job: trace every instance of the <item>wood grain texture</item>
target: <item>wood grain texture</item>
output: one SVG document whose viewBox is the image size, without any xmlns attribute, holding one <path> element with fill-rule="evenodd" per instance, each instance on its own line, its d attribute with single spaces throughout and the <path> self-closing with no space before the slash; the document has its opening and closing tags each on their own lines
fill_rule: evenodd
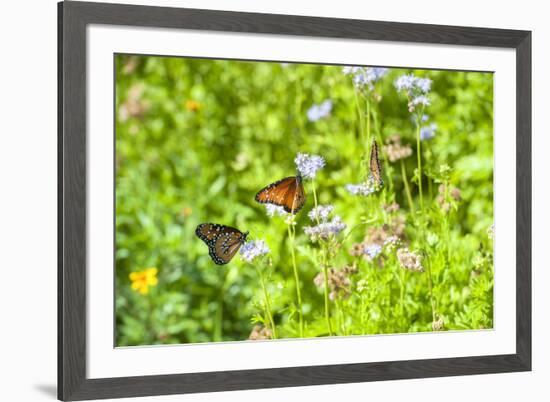
<svg viewBox="0 0 550 402">
<path fill-rule="evenodd" d="M 531 302 L 532 297 L 531 248 L 532 225 L 531 220 L 532 177 L 531 154 L 531 112 L 532 108 L 531 101 L 532 86 L 531 81 L 532 62 L 531 57 L 531 36 L 529 32 L 516 49 L 516 284 L 517 288 L 516 293 L 516 352 L 526 366 L 531 368 L 532 341 L 531 336 L 532 309 Z"/>
<path fill-rule="evenodd" d="M 70 2 L 59 4 L 58 23 L 59 42 L 58 47 L 58 245 L 58 399 L 74 400 L 157 395 L 328 384 L 520 371 L 531 370 L 531 33 L 526 31 L 308 17 L 94 3 Z M 514 48 L 517 53 L 517 178 L 517 262 L 517 311 L 516 354 L 505 355 L 317 366 L 117 378 L 86 379 L 86 31 L 86 26 L 93 23 L 119 25 L 321 37 Z"/>
<path fill-rule="evenodd" d="M 63 24 L 60 37 L 62 50 L 61 58 L 63 62 L 59 85 L 62 120 L 62 125 L 59 129 L 59 139 L 62 149 L 60 170 L 58 172 L 61 188 L 60 200 L 62 211 L 59 224 L 60 235 L 59 252 L 61 257 L 59 261 L 58 308 L 61 331 L 58 351 L 60 358 L 58 362 L 61 381 L 58 390 L 59 398 L 66 398 L 82 387 L 86 379 L 86 151 L 86 50 L 85 21 L 80 18 L 78 7 L 61 6 Z"/>
</svg>

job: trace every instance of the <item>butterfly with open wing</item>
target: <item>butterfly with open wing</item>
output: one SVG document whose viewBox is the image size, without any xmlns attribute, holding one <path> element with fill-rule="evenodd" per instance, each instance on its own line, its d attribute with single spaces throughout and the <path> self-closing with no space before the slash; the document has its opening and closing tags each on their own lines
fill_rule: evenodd
<svg viewBox="0 0 550 402">
<path fill-rule="evenodd" d="M 369 165 L 370 169 L 370 176 L 373 180 L 376 186 L 383 186 L 382 173 L 382 167 L 379 158 L 379 150 L 378 145 L 375 138 L 372 143 L 370 157 Z"/>
<path fill-rule="evenodd" d="M 209 223 L 202 223 L 196 227 L 195 233 L 201 240 L 205 242 L 208 247 L 210 256 L 217 265 L 223 265 L 229 263 L 240 248 L 245 242 L 249 232 L 242 232 L 235 228 L 219 224 Z"/>
<path fill-rule="evenodd" d="M 297 214 L 304 205 L 306 198 L 301 175 L 286 177 L 267 186 L 262 189 L 256 194 L 255 199 L 258 202 L 264 204 L 271 204 L 282 207 L 288 213 Z"/>
</svg>

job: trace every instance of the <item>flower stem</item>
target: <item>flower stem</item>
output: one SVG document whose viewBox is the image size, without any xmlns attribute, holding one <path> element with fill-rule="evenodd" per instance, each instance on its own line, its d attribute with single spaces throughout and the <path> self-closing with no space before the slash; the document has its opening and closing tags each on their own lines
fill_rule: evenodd
<svg viewBox="0 0 550 402">
<path fill-rule="evenodd" d="M 366 142 L 364 130 L 363 118 L 363 114 L 361 113 L 361 109 L 359 101 L 359 98 L 357 94 L 357 90 L 354 90 L 355 100 L 357 111 L 359 118 L 359 132 L 361 140 Z"/>
<path fill-rule="evenodd" d="M 333 331 L 330 316 L 329 290 L 328 277 L 328 266 L 327 262 L 325 246 L 323 246 L 322 254 L 323 256 L 322 267 L 323 265 L 324 283 L 324 295 L 325 313 L 325 317 L 328 327 L 330 337 L 333 335 Z"/>
<path fill-rule="evenodd" d="M 318 205 L 318 201 L 316 192 L 316 188 L 314 180 L 311 180 L 312 191 L 314 199 L 314 206 L 316 209 Z M 316 217 L 317 224 L 319 224 L 320 223 L 318 214 Z"/>
<path fill-rule="evenodd" d="M 367 138 L 366 143 L 367 151 L 366 155 L 370 154 L 369 153 L 370 141 L 370 101 L 368 97 L 366 99 L 366 106 L 367 112 L 366 110 L 367 120 Z"/>
<path fill-rule="evenodd" d="M 335 300 L 338 311 L 339 317 L 338 322 L 339 320 L 339 324 L 340 330 L 342 335 L 347 335 L 346 330 L 345 316 L 342 304 L 342 301 L 338 298 L 338 294 Z"/>
<path fill-rule="evenodd" d="M 294 246 L 295 233 L 295 229 L 292 222 L 288 224 L 287 228 L 289 240 L 289 245 L 291 253 L 295 283 L 298 308 L 299 320 L 299 329 L 300 337 L 303 337 L 304 324 L 303 321 L 303 313 L 301 293 L 301 286 L 298 269 L 297 267 Z"/>
<path fill-rule="evenodd" d="M 262 271 L 256 266 L 259 277 L 264 295 L 265 314 L 267 315 L 268 320 L 269 320 L 272 331 L 273 339 L 277 339 L 277 335 L 276 328 L 273 318 L 270 301 L 269 296 L 265 283 L 264 277 Z"/>
<path fill-rule="evenodd" d="M 420 121 L 421 117 L 417 116 L 416 122 L 416 126 L 417 152 L 418 175 L 418 185 L 419 189 L 420 207 L 422 213 L 423 211 L 423 202 L 422 179 L 422 173 L 421 152 L 420 129 Z"/>
<path fill-rule="evenodd" d="M 400 277 L 400 314 L 403 318 L 404 308 L 404 302 L 405 282 L 405 270 L 401 268 Z"/>
<path fill-rule="evenodd" d="M 431 264 L 428 262 L 427 266 L 428 280 L 429 291 L 430 299 L 432 314 L 432 322 L 436 322 L 435 301 L 433 294 L 433 285 L 431 269 Z"/>
<path fill-rule="evenodd" d="M 328 281 L 328 270 L 327 253 L 326 246 L 323 241 L 322 246 L 322 263 L 324 278 L 324 294 L 325 312 L 325 316 L 327 323 L 329 331 L 329 335 L 333 335 L 332 325 L 330 319 L 330 311 Z M 318 205 L 318 201 L 317 197 L 315 183 L 312 179 L 312 190 L 314 198 L 314 207 L 316 208 Z M 316 219 L 318 225 L 320 224 L 319 217 L 317 214 Z"/>
<path fill-rule="evenodd" d="M 413 203 L 411 194 L 406 173 L 403 159 L 400 160 L 401 164 L 401 168 L 402 178 L 404 183 L 406 195 L 410 210 L 414 214 L 415 210 L 414 209 L 414 203 Z"/>
</svg>

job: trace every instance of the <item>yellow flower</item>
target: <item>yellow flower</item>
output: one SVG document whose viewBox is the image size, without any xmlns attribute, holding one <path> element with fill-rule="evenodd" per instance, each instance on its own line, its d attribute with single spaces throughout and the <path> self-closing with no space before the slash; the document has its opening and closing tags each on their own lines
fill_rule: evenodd
<svg viewBox="0 0 550 402">
<path fill-rule="evenodd" d="M 190 99 L 186 101 L 185 106 L 188 111 L 195 112 L 199 110 L 202 106 L 200 102 Z"/>
<path fill-rule="evenodd" d="M 192 214 L 192 210 L 191 208 L 186 206 L 181 209 L 180 214 L 184 217 L 188 217 Z"/>
<path fill-rule="evenodd" d="M 150 267 L 152 268 L 147 268 L 141 271 L 133 272 L 130 273 L 129 277 L 131 281 L 131 286 L 133 290 L 138 292 L 143 295 L 147 294 L 149 291 L 149 286 L 155 286 L 158 284 L 158 280 L 156 276 L 158 271 L 157 267 Z"/>
</svg>

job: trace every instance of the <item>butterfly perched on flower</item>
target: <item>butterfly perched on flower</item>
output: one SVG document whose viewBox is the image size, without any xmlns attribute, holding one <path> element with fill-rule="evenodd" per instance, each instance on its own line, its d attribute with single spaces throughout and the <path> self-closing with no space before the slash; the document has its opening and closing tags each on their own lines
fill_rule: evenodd
<svg viewBox="0 0 550 402">
<path fill-rule="evenodd" d="M 196 227 L 195 233 L 199 238 L 205 242 L 208 247 L 210 256 L 215 263 L 219 265 L 227 264 L 232 259 L 239 249 L 245 242 L 249 232 L 242 232 L 235 228 L 219 224 L 209 223 L 202 223 Z"/>
<path fill-rule="evenodd" d="M 301 175 L 286 177 L 267 186 L 262 189 L 256 194 L 255 199 L 258 202 L 264 204 L 271 204 L 282 207 L 288 213 L 296 214 L 304 206 L 306 198 Z"/>
<path fill-rule="evenodd" d="M 376 140 L 373 140 L 371 149 L 369 165 L 370 169 L 370 176 L 377 187 L 383 185 L 382 174 L 382 169 L 381 164 L 379 158 L 379 149 Z"/>
</svg>

